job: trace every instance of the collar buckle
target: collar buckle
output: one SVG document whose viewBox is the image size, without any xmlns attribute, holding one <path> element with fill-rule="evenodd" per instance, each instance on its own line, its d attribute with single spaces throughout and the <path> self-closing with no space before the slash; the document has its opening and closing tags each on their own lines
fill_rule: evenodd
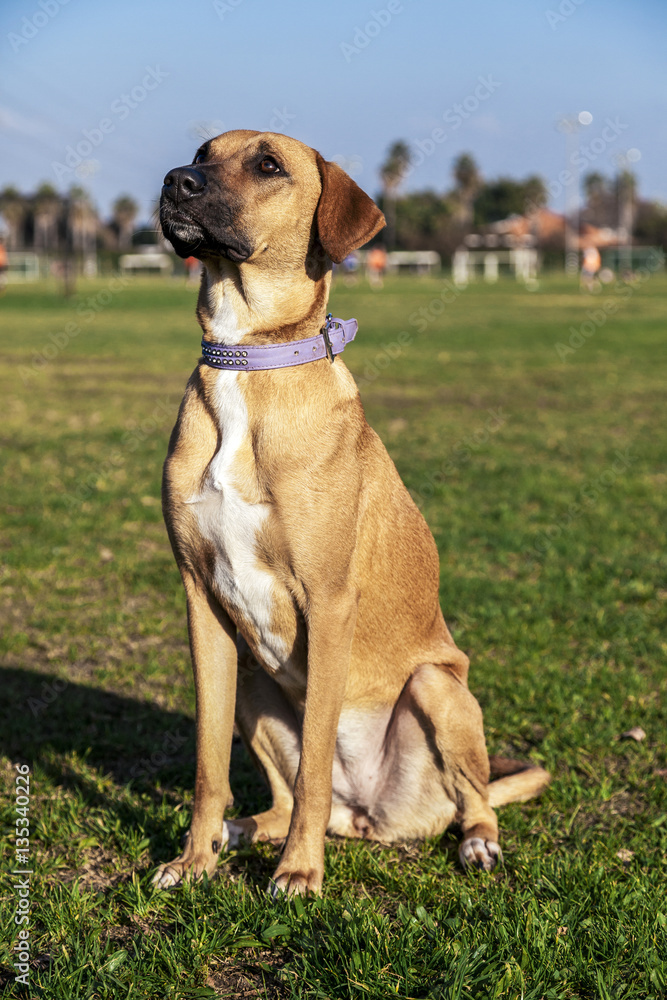
<svg viewBox="0 0 667 1000">
<path fill-rule="evenodd" d="M 333 346 L 329 334 L 330 328 L 342 325 L 333 320 L 332 312 L 326 315 L 326 321 L 324 326 L 321 331 L 324 339 L 326 354 L 329 359 L 330 363 L 333 363 L 335 356 L 333 352 Z"/>
</svg>

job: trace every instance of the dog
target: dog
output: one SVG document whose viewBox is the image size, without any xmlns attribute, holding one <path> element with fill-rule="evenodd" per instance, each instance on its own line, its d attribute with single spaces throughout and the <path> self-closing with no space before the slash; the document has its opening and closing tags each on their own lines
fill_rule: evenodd
<svg viewBox="0 0 667 1000">
<path fill-rule="evenodd" d="M 242 840 L 285 844 L 270 887 L 273 893 L 318 893 L 322 887 L 325 833 L 388 842 L 438 835 L 455 822 L 461 829 L 460 859 L 464 865 L 491 871 L 500 857 L 495 806 L 535 797 L 550 780 L 546 770 L 510 761 L 494 761 L 503 778 L 491 782 L 480 707 L 467 686 L 468 658 L 454 643 L 439 605 L 439 558 L 434 540 L 377 434 L 368 426 L 355 382 L 339 353 L 354 331 L 348 324 L 325 319 L 332 267 L 369 240 L 386 224 L 381 211 L 339 166 L 297 140 L 279 134 L 240 130 L 217 136 L 201 145 L 191 165 L 174 169 L 165 177 L 160 206 L 161 230 L 181 257 L 196 256 L 204 264 L 196 314 L 204 334 L 204 354 L 187 385 L 164 465 L 162 510 L 184 586 L 196 693 L 196 768 L 194 809 L 181 855 L 159 868 L 154 879 L 159 888 L 215 872 L 221 850 Z M 223 820 L 232 800 L 228 778 L 234 724 L 271 791 L 272 807 L 252 817 Z M 247 364 L 258 355 L 267 363 L 255 371 Z"/>
</svg>

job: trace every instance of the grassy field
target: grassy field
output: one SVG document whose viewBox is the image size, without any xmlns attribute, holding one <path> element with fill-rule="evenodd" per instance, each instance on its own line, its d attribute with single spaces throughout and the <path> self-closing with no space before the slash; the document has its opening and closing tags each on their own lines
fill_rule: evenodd
<svg viewBox="0 0 667 1000">
<path fill-rule="evenodd" d="M 391 280 L 380 293 L 338 285 L 330 301 L 335 315 L 358 317 L 361 332 L 344 359 L 358 378 L 369 421 L 378 430 L 436 536 L 441 556 L 441 600 L 456 641 L 472 658 L 470 685 L 483 706 L 489 750 L 545 763 L 555 780 L 541 800 L 500 810 L 504 865 L 490 877 L 459 870 L 452 837 L 390 848 L 331 839 L 326 848 L 326 887 L 322 899 L 269 901 L 264 891 L 277 857 L 272 846 L 242 849 L 222 859 L 217 878 L 205 885 L 155 894 L 149 880 L 157 862 L 173 857 L 188 823 L 194 768 L 193 697 L 182 589 L 162 522 L 159 499 L 161 466 L 180 397 L 199 350 L 193 291 L 175 283 L 103 281 L 83 285 L 68 303 L 54 286 L 11 288 L 0 301 L 0 384 L 3 406 L 0 750 L 2 754 L 4 868 L 14 869 L 15 763 L 30 766 L 30 867 L 29 986 L 14 984 L 19 875 L 5 875 L 2 893 L 1 995 L 56 998 L 310 997 L 315 998 L 601 998 L 664 998 L 667 994 L 667 713 L 665 536 L 667 497 L 665 419 L 667 278 L 659 274 L 590 297 L 555 277 L 531 292 L 510 282 L 455 291 L 442 278 Z M 266 803 L 266 794 L 240 746 L 234 746 L 232 783 L 239 815 Z M 635 726 L 646 732 L 641 741 L 618 738 Z"/>
</svg>

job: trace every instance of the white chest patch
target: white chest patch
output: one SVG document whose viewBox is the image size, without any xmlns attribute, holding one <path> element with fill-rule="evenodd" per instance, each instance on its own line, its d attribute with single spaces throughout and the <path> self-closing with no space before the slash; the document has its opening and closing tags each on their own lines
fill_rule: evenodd
<svg viewBox="0 0 667 1000">
<path fill-rule="evenodd" d="M 235 609 L 254 627 L 259 647 L 257 652 L 266 667 L 277 671 L 287 658 L 286 643 L 271 631 L 274 580 L 270 572 L 259 564 L 256 545 L 258 533 L 268 517 L 269 509 L 266 504 L 246 502 L 236 484 L 234 463 L 240 448 L 247 443 L 249 432 L 247 408 L 238 383 L 240 373 L 220 372 L 217 379 L 216 409 L 221 436 L 220 448 L 212 460 L 202 492 L 186 501 L 194 507 L 201 535 L 215 550 L 214 586 L 217 596 L 223 605 L 231 610 Z"/>
</svg>

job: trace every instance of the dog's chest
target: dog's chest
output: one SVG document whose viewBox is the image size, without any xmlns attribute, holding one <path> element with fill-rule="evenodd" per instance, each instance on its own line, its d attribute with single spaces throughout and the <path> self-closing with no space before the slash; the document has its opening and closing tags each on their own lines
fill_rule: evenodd
<svg viewBox="0 0 667 1000">
<path fill-rule="evenodd" d="M 285 663 L 286 645 L 283 639 L 272 630 L 272 614 L 276 597 L 276 578 L 267 565 L 260 560 L 258 553 L 258 538 L 270 513 L 267 504 L 248 499 L 249 490 L 244 487 L 253 477 L 247 408 L 238 383 L 239 375 L 235 373 L 219 373 L 216 403 L 220 434 L 220 446 L 210 463 L 201 491 L 187 501 L 194 513 L 200 537 L 207 552 L 212 553 L 211 582 L 214 592 L 256 651 L 267 668 L 277 670 Z"/>
</svg>

